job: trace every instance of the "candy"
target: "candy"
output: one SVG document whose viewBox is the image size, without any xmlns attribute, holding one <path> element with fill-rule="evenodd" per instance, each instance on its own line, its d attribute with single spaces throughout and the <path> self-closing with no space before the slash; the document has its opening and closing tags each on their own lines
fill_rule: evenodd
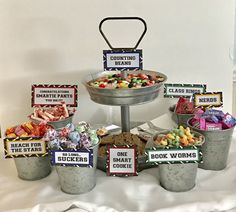
<svg viewBox="0 0 236 212">
<path fill-rule="evenodd" d="M 52 149 L 59 149 L 60 145 L 60 143 L 59 139 L 55 138 L 55 139 L 49 141 L 48 143 L 48 147 Z"/>
<path fill-rule="evenodd" d="M 58 129 L 60 130 L 49 129 L 44 137 L 45 142 L 46 141 L 53 141 L 53 143 L 49 145 L 50 147 L 58 145 L 57 146 L 57 148 L 62 149 L 76 149 L 87 148 L 87 149 L 96 144 L 99 142 L 99 138 L 97 136 L 96 130 L 91 129 L 90 125 L 88 123 L 84 122 L 78 122 L 80 123 L 76 126 L 72 125 L 74 124 L 69 124 L 64 128 Z"/>
<path fill-rule="evenodd" d="M 236 119 L 231 115 L 228 113 L 224 114 L 223 111 L 219 110 L 209 109 L 203 113 L 199 113 L 199 114 L 194 116 L 194 117 L 190 122 L 190 123 L 192 126 L 202 130 L 219 130 L 226 129 L 234 127 L 236 123 Z"/>
<path fill-rule="evenodd" d="M 175 108 L 175 112 L 178 114 L 193 114 L 195 109 L 194 108 L 194 104 L 187 99 L 186 99 L 182 97 L 180 97 L 177 103 Z"/>
<path fill-rule="evenodd" d="M 81 125 L 79 125 L 75 127 L 75 130 L 80 133 L 84 132 L 86 130 L 85 126 Z"/>
<path fill-rule="evenodd" d="M 143 87 L 150 86 L 154 85 L 156 83 L 163 82 L 164 80 L 164 78 L 160 76 L 156 75 L 157 76 L 152 76 L 148 74 L 142 73 L 135 74 L 131 73 L 132 74 L 128 74 L 126 78 L 122 78 L 120 74 L 115 74 L 111 75 L 109 74 L 101 77 L 88 83 L 89 85 L 94 87 L 114 89 L 117 88 L 121 89 L 128 88 L 139 88 Z"/>
<path fill-rule="evenodd" d="M 171 147 L 176 146 L 176 147 L 181 146 L 188 146 L 200 144 L 203 140 L 203 138 L 202 136 L 196 137 L 194 135 L 190 130 L 190 128 L 185 128 L 182 126 L 180 126 L 179 129 L 175 129 L 171 131 L 166 135 L 162 136 L 157 136 L 157 137 L 154 141 L 155 144 L 163 146 L 167 146 Z"/>
<path fill-rule="evenodd" d="M 91 135 L 90 138 L 92 145 L 96 145 L 99 141 L 98 137 L 96 136 L 98 135 Z"/>
<path fill-rule="evenodd" d="M 66 128 L 62 128 L 60 131 L 60 136 L 63 137 L 68 137 L 68 136 L 71 131 L 70 129 L 65 127 Z"/>
<path fill-rule="evenodd" d="M 6 137 L 10 138 L 23 137 L 42 137 L 50 127 L 51 126 L 49 126 L 45 124 L 35 124 L 31 122 L 27 122 L 20 125 L 18 125 L 14 127 L 7 128 L 5 132 Z"/>
<path fill-rule="evenodd" d="M 75 129 L 75 127 L 73 123 L 70 123 L 66 125 L 67 126 L 65 127 L 70 129 L 70 131 L 74 131 Z"/>
<path fill-rule="evenodd" d="M 63 102 L 62 101 L 61 105 L 57 105 L 53 107 L 49 108 L 44 108 L 38 107 L 34 108 L 34 112 L 29 117 L 33 120 L 38 122 L 47 121 L 45 122 L 57 121 L 62 120 L 67 118 L 75 112 L 75 110 L 71 111 L 68 110 L 65 103 Z"/>
<path fill-rule="evenodd" d="M 206 130 L 222 130 L 222 124 L 220 123 L 214 123 L 206 122 L 205 129 Z"/>
<path fill-rule="evenodd" d="M 58 134 L 58 132 L 54 129 L 49 129 L 44 136 L 44 140 L 47 141 L 53 140 L 56 139 L 56 138 Z"/>
<path fill-rule="evenodd" d="M 67 142 L 66 146 L 67 146 L 68 149 L 71 149 L 76 150 L 77 148 L 77 144 L 76 144 L 72 142 Z"/>
<path fill-rule="evenodd" d="M 98 136 L 103 136 L 108 134 L 108 130 L 107 129 L 103 127 L 103 128 L 96 129 L 98 130 L 96 132 Z"/>
<path fill-rule="evenodd" d="M 221 120 L 224 116 L 224 115 L 223 111 L 211 109 L 210 111 L 209 109 L 205 111 L 204 114 L 205 115 L 211 115 L 216 116 L 219 120 L 221 117 Z"/>
<path fill-rule="evenodd" d="M 80 138 L 80 141 L 83 146 L 83 147 L 88 148 L 91 146 L 91 142 L 88 135 L 85 133 L 83 133 Z"/>
<path fill-rule="evenodd" d="M 73 132 L 70 132 L 68 136 L 71 141 L 76 144 L 79 144 L 80 140 L 80 136 L 79 132 L 75 131 L 71 131 Z"/>
<path fill-rule="evenodd" d="M 16 138 L 18 136 L 14 133 L 10 133 L 6 135 L 8 136 L 6 137 L 11 138 Z"/>
<path fill-rule="evenodd" d="M 20 136 L 25 133 L 24 128 L 23 130 L 21 126 L 17 126 L 15 129 L 15 134 L 18 136 Z"/>
<path fill-rule="evenodd" d="M 222 123 L 224 128 L 230 128 L 234 126 L 235 126 L 236 122 L 236 120 L 233 116 L 228 113 L 226 113 L 223 118 L 223 119 Z"/>
</svg>

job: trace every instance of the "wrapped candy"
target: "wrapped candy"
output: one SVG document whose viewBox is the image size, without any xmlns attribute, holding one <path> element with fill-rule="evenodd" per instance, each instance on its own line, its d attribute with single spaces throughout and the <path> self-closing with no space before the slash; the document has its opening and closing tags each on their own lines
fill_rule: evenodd
<svg viewBox="0 0 236 212">
<path fill-rule="evenodd" d="M 83 132 L 80 138 L 81 145 L 86 148 L 89 148 L 91 146 L 91 142 L 89 138 L 88 134 L 84 133 Z"/>
<path fill-rule="evenodd" d="M 70 129 L 70 131 L 74 131 L 75 129 L 75 127 L 73 123 L 70 123 L 66 125 L 67 126 L 65 127 Z"/>
<path fill-rule="evenodd" d="M 66 106 L 65 102 L 62 102 L 61 105 L 57 105 L 53 107 L 49 108 L 45 108 L 39 107 L 34 108 L 34 112 L 28 117 L 37 122 L 41 122 L 46 121 L 46 122 L 57 121 L 65 119 L 69 117 L 69 116 L 74 114 L 75 110 L 73 108 L 73 111 L 68 110 L 68 109 Z"/>
<path fill-rule="evenodd" d="M 54 138 L 54 139 L 49 141 L 48 143 L 48 147 L 51 149 L 59 149 L 60 145 L 60 142 L 58 138 Z"/>
<path fill-rule="evenodd" d="M 49 147 L 51 148 L 64 149 L 76 149 L 87 148 L 87 149 L 94 145 L 96 145 L 99 141 L 99 139 L 97 135 L 96 130 L 91 129 L 90 125 L 88 123 L 84 122 L 78 122 L 80 123 L 76 126 L 72 125 L 74 124 L 69 124 L 64 128 L 62 128 L 58 130 L 52 129 L 48 130 L 44 137 L 44 141 L 49 141 Z"/>
<path fill-rule="evenodd" d="M 203 113 L 199 113 L 196 111 L 197 115 L 196 113 L 194 117 L 190 122 L 192 126 L 198 128 L 202 130 L 219 130 L 231 128 L 235 126 L 236 124 L 236 120 L 233 116 L 228 113 L 224 114 L 223 111 L 219 110 L 208 109 Z"/>
<path fill-rule="evenodd" d="M 66 128 L 63 128 L 59 131 L 61 132 L 59 132 L 61 137 L 68 137 L 68 136 L 71 131 L 69 128 L 65 127 Z"/>
<path fill-rule="evenodd" d="M 222 120 L 223 126 L 225 128 L 230 128 L 234 126 L 235 126 L 236 122 L 236 120 L 233 116 L 228 113 L 226 113 L 223 118 L 223 122 Z"/>
<path fill-rule="evenodd" d="M 182 97 L 180 97 L 176 105 L 175 112 L 178 114 L 193 114 L 195 109 L 194 106 L 194 104 L 187 99 Z"/>
<path fill-rule="evenodd" d="M 44 140 L 46 141 L 50 141 L 56 139 L 56 138 L 58 134 L 58 132 L 54 129 L 49 129 L 44 136 Z"/>
<path fill-rule="evenodd" d="M 5 134 L 7 138 L 25 137 L 43 137 L 47 130 L 51 128 L 50 126 L 45 124 L 45 123 L 40 124 L 36 124 L 31 122 L 27 122 L 20 125 L 18 125 L 14 127 L 7 128 Z"/>
<path fill-rule="evenodd" d="M 76 144 L 79 144 L 80 142 L 80 136 L 79 132 L 75 131 L 71 131 L 73 132 L 70 132 L 68 136 L 71 141 Z"/>
</svg>

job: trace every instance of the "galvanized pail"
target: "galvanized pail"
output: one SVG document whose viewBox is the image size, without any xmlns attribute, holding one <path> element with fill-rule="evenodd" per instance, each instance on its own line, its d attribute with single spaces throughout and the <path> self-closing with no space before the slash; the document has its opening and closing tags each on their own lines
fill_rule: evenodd
<svg viewBox="0 0 236 212">
<path fill-rule="evenodd" d="M 161 186 L 167 190 L 177 192 L 182 192 L 190 190 L 195 186 L 196 177 L 197 173 L 198 163 L 185 163 L 181 164 L 178 163 L 174 164 L 159 164 L 159 178 Z M 197 132 L 192 132 L 194 133 L 196 137 L 202 136 L 201 134 Z M 202 143 L 197 145 L 198 147 L 202 146 L 202 145 L 205 141 L 204 136 L 202 142 Z M 159 134 L 159 133 L 153 137 L 153 141 L 154 141 Z M 157 145 L 153 142 L 153 146 L 158 147 L 158 145 Z"/>
<path fill-rule="evenodd" d="M 206 130 L 208 131 L 197 129 L 199 128 L 193 127 L 190 123 L 191 119 L 189 119 L 188 122 L 188 126 L 196 131 L 200 132 L 201 134 L 205 136 L 205 142 L 202 147 L 203 159 L 203 163 L 199 164 L 199 167 L 203 169 L 210 170 L 220 170 L 224 169 L 227 165 L 227 162 L 229 150 L 231 142 L 232 135 L 235 127 L 223 130 L 214 130 L 216 131 L 210 130 Z"/>
<path fill-rule="evenodd" d="M 174 106 L 169 107 L 169 111 L 171 112 L 172 116 L 173 117 L 171 117 L 173 121 L 177 123 L 178 126 L 182 126 L 181 125 L 185 127 L 187 127 L 187 123 L 188 119 L 192 118 L 193 116 L 194 118 L 194 114 L 180 114 L 176 113 L 175 109 L 176 105 L 172 105 Z"/>
<path fill-rule="evenodd" d="M 159 167 L 159 177 L 161 186 L 167 190 L 176 192 L 180 192 L 187 191 L 191 189 L 195 186 L 195 182 L 197 173 L 198 164 L 196 163 L 186 163 L 184 164 L 160 164 Z"/>
<path fill-rule="evenodd" d="M 189 119 L 194 117 L 194 114 L 179 114 L 174 112 L 174 114 L 172 115 L 176 116 L 176 121 L 178 122 L 176 122 L 178 125 L 179 126 L 187 127 L 187 122 Z"/>
<path fill-rule="evenodd" d="M 48 156 L 44 156 L 46 157 L 28 157 L 14 158 L 16 168 L 18 173 L 18 177 L 24 180 L 38 180 L 43 178 L 49 175 L 51 171 L 51 169 L 50 160 Z"/>
<path fill-rule="evenodd" d="M 71 194 L 80 194 L 85 193 L 91 190 L 95 187 L 96 183 L 96 170 L 97 162 L 98 148 L 99 143 L 89 149 L 93 149 L 93 166 L 92 168 L 86 167 L 82 167 L 62 166 L 56 166 L 56 168 L 59 178 L 60 185 L 63 192 Z"/>
<path fill-rule="evenodd" d="M 55 129 L 59 129 L 65 127 L 66 127 L 67 124 L 72 123 L 73 115 L 72 115 L 67 118 L 62 120 L 47 122 L 47 124 L 51 126 Z"/>
</svg>

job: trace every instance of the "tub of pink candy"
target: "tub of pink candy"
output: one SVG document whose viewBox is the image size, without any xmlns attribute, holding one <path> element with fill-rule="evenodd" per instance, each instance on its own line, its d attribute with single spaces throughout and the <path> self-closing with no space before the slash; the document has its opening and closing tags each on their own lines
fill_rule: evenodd
<svg viewBox="0 0 236 212">
<path fill-rule="evenodd" d="M 38 123 L 43 122 L 47 122 L 48 125 L 50 125 L 56 129 L 58 129 L 64 127 L 69 123 L 72 123 L 73 116 L 75 112 L 75 109 L 71 110 L 69 110 L 64 102 L 63 101 L 61 105 L 57 105 L 53 107 L 47 108 L 38 107 L 34 108 L 34 112 L 29 117 L 32 121 Z"/>
<path fill-rule="evenodd" d="M 78 125 L 68 124 L 63 128 L 57 130 L 53 129 L 49 129 L 45 135 L 44 140 L 48 142 L 48 146 L 50 150 L 71 151 L 78 151 L 83 149 L 92 150 L 93 156 L 93 166 L 91 167 L 66 166 L 62 165 L 56 165 L 56 169 L 59 177 L 59 180 L 62 191 L 72 194 L 78 194 L 85 193 L 91 190 L 95 187 L 96 183 L 96 172 L 98 149 L 100 139 L 97 135 L 97 130 L 92 129 L 88 123 L 80 121 Z M 63 161 L 67 162 L 65 157 Z"/>
<path fill-rule="evenodd" d="M 233 132 L 234 128 L 236 124 L 236 119 L 231 115 L 220 110 L 210 109 L 205 110 L 198 109 L 195 113 L 194 117 L 188 120 L 188 126 L 195 130 L 199 132 L 205 136 L 205 142 L 202 147 L 203 159 L 203 163 L 199 164 L 200 168 L 211 170 L 221 170 L 225 168 L 227 164 L 227 160 Z"/>
<path fill-rule="evenodd" d="M 175 106 L 170 108 L 170 111 L 174 113 L 173 114 L 172 117 L 174 121 L 179 125 L 177 126 L 182 126 L 187 127 L 187 123 L 188 119 L 194 116 L 195 109 L 194 106 L 193 102 L 192 102 L 185 98 L 181 97 L 180 97 L 176 105 Z"/>
</svg>

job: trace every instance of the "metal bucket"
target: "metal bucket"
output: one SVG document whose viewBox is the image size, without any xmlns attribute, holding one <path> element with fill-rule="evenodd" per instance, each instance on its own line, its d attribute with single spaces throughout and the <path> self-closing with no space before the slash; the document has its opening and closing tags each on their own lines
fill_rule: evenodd
<svg viewBox="0 0 236 212">
<path fill-rule="evenodd" d="M 174 116 L 176 116 L 176 121 L 178 122 L 176 122 L 178 125 L 179 126 L 187 127 L 187 125 L 188 127 L 187 122 L 189 119 L 194 117 L 194 114 L 178 114 L 174 112 Z"/>
<path fill-rule="evenodd" d="M 201 134 L 205 136 L 205 142 L 202 147 L 203 159 L 203 163 L 199 164 L 199 167 L 203 169 L 210 170 L 220 170 L 224 169 L 227 165 L 227 162 L 229 150 L 231 142 L 232 135 L 234 130 L 234 127 L 229 129 L 211 131 L 213 130 L 204 131 L 206 130 L 201 130 L 192 126 L 189 124 L 191 119 L 189 119 L 188 122 L 188 126 L 196 131 L 200 132 Z"/>
<path fill-rule="evenodd" d="M 44 156 L 46 157 L 30 157 L 14 158 L 16 168 L 18 173 L 18 177 L 24 180 L 38 180 L 43 178 L 49 175 L 51 171 L 51 169 L 50 160 L 48 156 Z"/>
<path fill-rule="evenodd" d="M 98 144 L 94 146 L 89 149 L 93 149 L 93 166 L 92 168 L 86 167 L 82 167 L 62 166 L 56 166 L 57 173 L 58 173 L 61 190 L 66 193 L 73 194 L 80 194 L 85 193 L 91 190 L 95 187 L 96 183 L 96 170 L 97 162 L 98 148 L 99 144 Z"/>
<path fill-rule="evenodd" d="M 111 105 L 123 106 L 126 105 L 132 105 L 139 104 L 152 101 L 156 98 L 158 97 L 161 88 L 163 84 L 167 79 L 167 77 L 163 74 L 158 72 L 145 70 L 141 70 L 143 71 L 129 71 L 129 73 L 134 73 L 136 74 L 141 73 L 148 74 L 154 76 L 158 75 L 164 78 L 164 82 L 157 83 L 151 86 L 133 89 L 128 88 L 118 89 L 108 89 L 93 87 L 88 84 L 91 81 L 95 79 L 99 78 L 108 74 L 116 74 L 120 72 L 114 71 L 104 71 L 95 73 L 88 76 L 86 78 L 83 82 L 90 95 L 90 98 L 95 102 L 100 104 Z"/>
<path fill-rule="evenodd" d="M 178 126 L 182 126 L 181 125 L 185 127 L 189 126 L 187 125 L 187 121 L 191 118 L 194 117 L 194 114 L 180 114 L 176 113 L 175 108 L 176 110 L 176 105 L 172 105 L 174 106 L 169 107 L 169 111 L 171 112 L 172 116 L 172 120 L 177 123 Z"/>
<path fill-rule="evenodd" d="M 67 118 L 62 120 L 56 121 L 47 122 L 47 124 L 51 126 L 55 129 L 59 129 L 65 127 L 67 124 L 72 123 L 73 115 L 72 115 Z"/>
<path fill-rule="evenodd" d="M 195 186 L 195 182 L 197 173 L 198 164 L 196 163 L 187 163 L 183 164 L 159 164 L 159 177 L 161 186 L 167 190 L 171 191 L 180 192 L 187 191 L 191 189 Z"/>
<path fill-rule="evenodd" d="M 181 164 L 178 163 L 174 164 L 159 164 L 159 178 L 161 186 L 167 190 L 177 192 L 182 192 L 190 190 L 195 186 L 196 177 L 197 173 L 198 163 L 185 163 Z M 197 137 L 202 136 L 202 134 L 193 131 L 193 132 Z M 153 141 L 157 138 L 156 137 L 161 133 L 157 133 L 153 138 Z M 202 143 L 198 145 L 200 148 L 205 141 L 204 137 Z M 154 144 L 154 141 L 152 146 L 158 147 L 158 145 Z"/>
</svg>

